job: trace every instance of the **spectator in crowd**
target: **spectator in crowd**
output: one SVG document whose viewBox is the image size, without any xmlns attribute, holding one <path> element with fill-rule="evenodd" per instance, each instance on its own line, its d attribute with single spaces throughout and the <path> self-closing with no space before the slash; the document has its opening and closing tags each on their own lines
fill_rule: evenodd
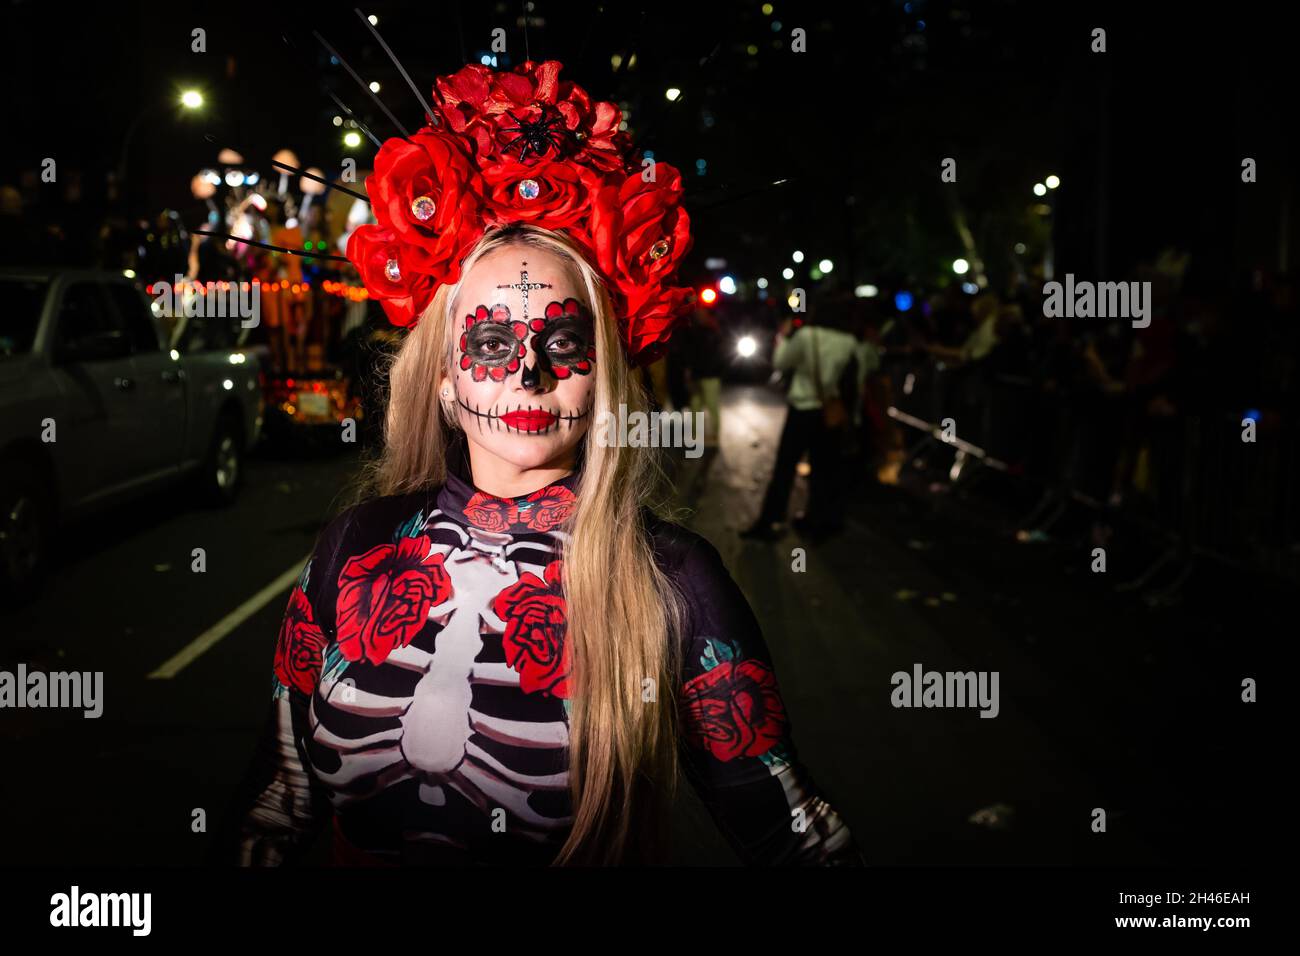
<svg viewBox="0 0 1300 956">
<path fill-rule="evenodd" d="M 773 356 L 773 367 L 790 373 L 787 415 L 778 444 L 775 463 L 759 515 L 752 525 L 740 532 L 743 538 L 772 540 L 777 536 L 774 525 L 785 520 L 797 465 L 806 452 L 810 457 L 811 483 L 807 513 L 793 523 L 798 530 L 816 538 L 838 531 L 842 524 L 840 458 L 844 429 L 850 419 L 841 392 L 841 381 L 860 348 L 857 338 L 825 319 L 801 323 L 796 330 L 794 319 L 786 319 L 778 329 Z"/>
</svg>

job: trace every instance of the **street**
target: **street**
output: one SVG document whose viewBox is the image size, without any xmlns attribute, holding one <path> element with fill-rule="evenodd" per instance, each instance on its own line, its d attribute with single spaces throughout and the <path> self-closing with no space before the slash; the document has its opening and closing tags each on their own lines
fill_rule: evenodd
<svg viewBox="0 0 1300 956">
<path fill-rule="evenodd" d="M 846 532 L 821 544 L 804 544 L 792 534 L 773 543 L 744 542 L 735 535 L 757 511 L 783 418 L 780 396 L 761 387 L 724 389 L 722 448 L 695 461 L 679 457 L 676 485 L 694 528 L 715 544 L 757 613 L 774 656 L 801 757 L 874 863 L 1169 863 L 1193 809 L 1167 805 L 1184 777 L 1201 779 L 1199 798 L 1216 807 L 1203 768 L 1178 766 L 1179 740 L 1163 735 L 1169 765 L 1161 768 L 1132 726 L 1140 718 L 1157 737 L 1173 727 L 1210 752 L 1237 731 L 1211 706 L 1189 716 L 1168 709 L 1155 658 L 1142 673 L 1105 651 L 1107 641 L 1124 644 L 1131 661 L 1153 653 L 1133 644 L 1113 605 L 1080 575 L 992 535 L 977 509 L 909 488 L 854 490 Z M 6 751 L 4 863 L 13 864 L 195 864 L 201 862 L 219 815 L 250 758 L 270 694 L 272 652 L 289 587 L 357 461 L 355 454 L 275 455 L 263 450 L 250 461 L 243 495 L 229 511 L 202 510 L 181 491 L 62 530 L 59 565 L 40 599 L 1 618 L 4 668 L 104 671 L 103 717 L 87 721 L 78 711 L 6 710 L 0 717 L 0 738 Z M 995 719 L 982 719 L 977 709 L 893 707 L 891 674 L 925 671 L 998 671 L 1002 698 Z M 682 864 L 734 864 L 734 857 L 684 782 L 673 853 Z M 1199 852 L 1231 851 L 1235 829 L 1208 832 Z M 1095 807 L 1109 810 L 1107 833 L 1089 829 Z M 796 547 L 805 547 L 806 571 L 791 570 Z M 206 571 L 191 571 L 195 547 L 205 551 Z M 206 833 L 192 825 L 198 809 L 206 812 Z M 799 479 L 793 508 L 807 492 Z"/>
</svg>

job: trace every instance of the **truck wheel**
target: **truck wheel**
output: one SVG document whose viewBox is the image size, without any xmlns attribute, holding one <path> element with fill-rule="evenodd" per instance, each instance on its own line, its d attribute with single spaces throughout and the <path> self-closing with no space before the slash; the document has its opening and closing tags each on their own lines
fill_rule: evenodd
<svg viewBox="0 0 1300 956">
<path fill-rule="evenodd" d="M 210 503 L 224 507 L 234 502 L 242 484 L 244 467 L 243 436 L 242 428 L 233 414 L 224 413 L 217 419 L 208 453 L 199 472 L 200 491 Z"/>
<path fill-rule="evenodd" d="M 15 599 L 24 600 L 35 596 L 47 572 L 52 538 L 53 504 L 45 482 L 35 468 L 23 462 L 0 464 L 0 589 L 8 591 Z"/>
</svg>

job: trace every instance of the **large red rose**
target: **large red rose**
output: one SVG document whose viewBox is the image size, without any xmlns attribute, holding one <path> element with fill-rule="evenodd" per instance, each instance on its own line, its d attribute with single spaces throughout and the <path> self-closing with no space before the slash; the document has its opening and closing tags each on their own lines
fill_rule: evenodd
<svg viewBox="0 0 1300 956">
<path fill-rule="evenodd" d="M 690 221 L 686 211 L 679 205 L 682 189 L 680 172 L 668 163 L 656 163 L 654 182 L 645 182 L 641 171 L 631 172 L 619 183 L 606 185 L 595 195 L 586 235 L 578 238 L 593 253 L 596 265 L 624 294 L 633 295 L 666 281 L 676 270 L 681 259 L 691 248 Z"/>
<path fill-rule="evenodd" d="M 380 225 L 390 230 L 409 249 L 404 264 L 431 276 L 437 284 L 457 282 L 461 259 L 482 232 L 479 211 L 480 180 L 461 138 L 434 129 L 423 129 L 407 139 L 392 138 L 384 142 L 374 161 L 374 173 L 365 181 L 374 213 Z M 433 205 L 430 211 L 427 201 L 417 208 L 432 212 L 426 220 L 418 217 L 412 201 L 425 196 Z"/>
<path fill-rule="evenodd" d="M 535 223 L 554 229 L 566 228 L 576 222 L 588 213 L 593 192 L 600 187 L 598 175 L 568 161 L 547 161 L 531 164 L 506 159 L 484 167 L 485 204 L 496 225 L 513 222 Z M 521 193 L 520 183 L 536 184 L 537 194 L 531 198 Z"/>
<path fill-rule="evenodd" d="M 623 313 L 624 337 L 632 363 L 638 365 L 650 364 L 666 351 L 669 339 L 679 325 L 686 320 L 686 310 L 696 297 L 695 290 L 681 287 L 639 289 L 636 294 L 627 298 Z"/>
<path fill-rule="evenodd" d="M 513 584 L 498 594 L 491 605 L 494 613 L 506 623 L 502 641 L 507 664 L 519 672 L 521 689 L 526 693 L 540 692 L 560 698 L 569 697 L 570 660 L 565 636 L 567 631 L 566 604 L 562 591 L 562 562 L 556 560 L 546 567 L 543 580 L 527 571 Z"/>
<path fill-rule="evenodd" d="M 533 493 L 518 507 L 519 518 L 530 530 L 547 533 L 567 521 L 576 506 L 576 498 L 572 491 L 563 485 L 552 485 Z"/>
<path fill-rule="evenodd" d="M 408 259 L 408 244 L 400 242 L 392 231 L 376 225 L 366 224 L 357 227 L 349 238 L 346 255 L 357 270 L 370 295 L 378 301 L 393 324 L 406 327 L 414 324 L 432 299 L 437 284 L 429 275 L 418 272 Z"/>
<path fill-rule="evenodd" d="M 402 538 L 397 544 L 377 545 L 361 555 L 352 557 L 340 573 L 337 609 L 337 635 L 342 655 L 349 661 L 367 660 L 373 664 L 382 663 L 395 648 L 408 645 L 424 626 L 431 608 L 448 600 L 454 594 L 450 579 L 443 565 L 443 555 L 430 553 L 431 543 L 427 536 Z"/>
<path fill-rule="evenodd" d="M 622 170 L 631 144 L 625 133 L 620 133 L 621 111 L 611 102 L 593 102 L 583 88 L 572 82 L 557 80 L 562 65 L 556 61 L 526 62 L 502 73 L 477 64 L 468 65 L 454 74 L 437 80 L 437 97 L 449 128 L 472 139 L 480 162 L 510 157 L 527 161 L 558 155 L 575 156 L 580 163 L 605 172 Z M 517 126 L 544 122 L 553 144 L 539 154 L 524 149 Z"/>
<path fill-rule="evenodd" d="M 737 663 L 726 661 L 687 682 L 683 689 L 682 703 L 686 732 L 691 743 L 706 749 L 719 761 L 728 761 L 743 756 L 760 757 L 780 740 L 786 721 L 785 709 L 772 670 L 760 661 L 745 660 Z"/>
<path fill-rule="evenodd" d="M 517 519 L 517 513 L 513 501 L 496 497 L 483 492 L 476 492 L 468 501 L 464 508 L 464 514 L 468 521 L 477 527 L 490 532 L 506 532 Z"/>
<path fill-rule="evenodd" d="M 274 662 L 274 674 L 282 684 L 308 694 L 313 692 L 319 680 L 323 663 L 323 650 L 327 642 L 325 636 L 315 621 L 310 602 L 301 589 L 296 586 L 291 593 L 278 636 Z"/>
</svg>

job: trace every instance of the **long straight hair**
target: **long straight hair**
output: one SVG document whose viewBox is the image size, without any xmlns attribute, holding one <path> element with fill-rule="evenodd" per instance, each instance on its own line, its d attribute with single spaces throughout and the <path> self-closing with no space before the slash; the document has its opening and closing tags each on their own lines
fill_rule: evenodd
<svg viewBox="0 0 1300 956">
<path fill-rule="evenodd" d="M 666 811 L 678 786 L 676 690 L 680 666 L 681 596 L 656 563 L 646 518 L 657 510 L 666 484 L 656 451 L 591 440 L 590 430 L 581 443 L 580 484 L 562 552 L 570 671 L 569 779 L 574 821 L 554 863 L 594 865 L 661 862 L 665 858 L 668 833 Z M 454 410 L 438 398 L 441 384 L 454 370 L 454 310 L 460 283 L 441 286 L 391 362 L 383 450 L 364 470 L 354 501 L 375 495 L 403 494 L 439 486 L 446 480 L 448 448 L 460 427 Z M 602 282 L 574 243 L 561 234 L 530 225 L 514 225 L 488 232 L 463 260 L 462 279 L 485 253 L 513 243 L 549 250 L 567 263 L 586 292 L 593 313 L 597 352 L 592 423 L 616 413 L 621 403 L 629 412 L 646 410 L 646 395 L 624 358 L 616 315 Z"/>
</svg>

